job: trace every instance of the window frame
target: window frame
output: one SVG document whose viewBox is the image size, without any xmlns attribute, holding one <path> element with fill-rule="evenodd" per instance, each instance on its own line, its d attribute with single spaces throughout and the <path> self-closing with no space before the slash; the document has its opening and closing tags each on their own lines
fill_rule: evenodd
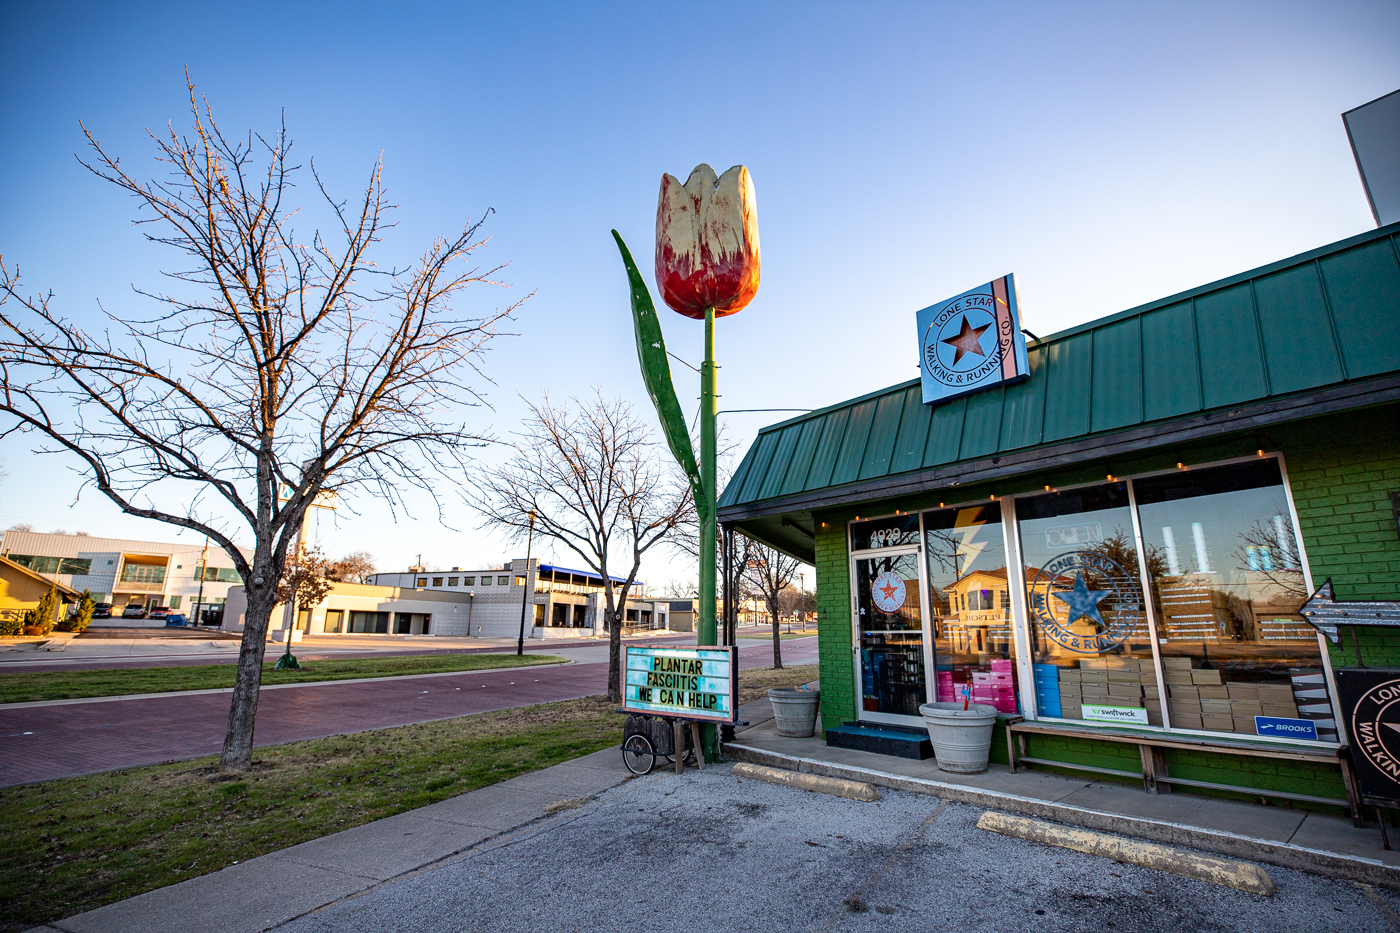
<svg viewBox="0 0 1400 933">
<path fill-rule="evenodd" d="M 1211 469 L 1272 458 L 1276 459 L 1305 585 L 1311 593 L 1315 588 L 1285 459 L 1282 451 L 1265 451 L 1257 454 L 1191 464 L 1183 468 L 1170 468 L 1127 475 L 1113 475 L 1113 481 L 1123 481 L 1127 488 L 1135 545 L 1139 554 L 1146 553 L 1134 485 L 1135 481 L 1191 470 Z M 1021 709 L 1025 720 L 1068 724 L 1080 727 L 1108 729 L 1124 728 L 1117 724 L 1039 715 L 1034 689 L 1027 691 L 1024 684 L 1032 684 L 1034 659 L 1029 652 L 1029 621 L 1024 582 L 1013 590 L 1012 613 L 1018 653 L 1018 669 L 1021 673 Z M 1150 597 L 1150 581 L 1146 560 L 1138 559 L 1139 574 L 1152 641 L 1153 662 L 1162 704 L 1163 725 L 1132 725 L 1133 729 L 1159 733 L 1218 739 L 1235 734 L 1172 727 L 1160 651 L 1160 637 L 1155 605 Z M 1321 632 L 1317 632 L 1320 660 L 1334 716 L 1338 724 L 1338 742 L 1298 739 L 1275 736 L 1234 736 L 1237 740 L 1303 747 L 1339 747 L 1344 741 L 1341 713 L 1329 649 Z M 1049 493 L 1099 486 L 1108 480 L 1096 480 L 1003 497 L 1003 515 L 1010 518 L 1008 543 L 1014 538 L 1017 563 L 1024 567 L 1020 524 L 1015 517 L 1015 501 Z"/>
</svg>

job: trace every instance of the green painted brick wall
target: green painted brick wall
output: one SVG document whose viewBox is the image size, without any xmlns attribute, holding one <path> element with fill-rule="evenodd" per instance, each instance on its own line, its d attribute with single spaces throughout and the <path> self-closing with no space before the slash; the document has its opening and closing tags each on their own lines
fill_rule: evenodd
<svg viewBox="0 0 1400 933">
<path fill-rule="evenodd" d="M 826 519 L 826 528 L 818 521 L 815 546 L 822 725 L 830 729 L 855 718 L 855 690 L 852 654 L 849 569 L 845 522 Z"/>
<path fill-rule="evenodd" d="M 1331 419 L 1315 419 L 1290 432 L 1285 448 L 1285 459 L 1312 576 L 1318 586 L 1330 576 L 1340 599 L 1400 599 L 1400 539 L 1388 494 L 1400 490 L 1400 411 L 1392 405 Z M 1385 629 L 1357 632 L 1363 660 L 1367 666 L 1400 666 L 1400 630 Z M 1330 646 L 1333 667 L 1355 664 L 1355 652 L 1349 631 L 1343 628 L 1341 645 Z"/>
</svg>

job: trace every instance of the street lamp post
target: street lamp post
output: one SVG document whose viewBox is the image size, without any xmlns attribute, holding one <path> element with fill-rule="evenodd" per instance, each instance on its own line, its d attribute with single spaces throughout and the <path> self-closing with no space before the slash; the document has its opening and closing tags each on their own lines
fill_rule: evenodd
<svg viewBox="0 0 1400 933">
<path fill-rule="evenodd" d="M 529 575 L 532 545 L 533 526 L 537 517 L 535 511 L 531 510 L 528 514 L 529 524 L 527 535 L 527 555 L 522 600 L 522 606 L 517 651 L 517 656 L 523 656 L 523 650 L 524 630 L 531 589 L 529 585 Z"/>
<path fill-rule="evenodd" d="M 200 616 L 202 602 L 202 596 L 205 578 L 207 574 L 208 551 L 209 538 L 207 534 L 199 566 L 199 587 L 196 599 L 192 621 L 192 625 L 196 630 L 201 623 Z"/>
<path fill-rule="evenodd" d="M 807 627 L 805 593 L 805 574 L 799 572 L 799 610 L 801 614 L 802 628 L 804 633 Z"/>
</svg>

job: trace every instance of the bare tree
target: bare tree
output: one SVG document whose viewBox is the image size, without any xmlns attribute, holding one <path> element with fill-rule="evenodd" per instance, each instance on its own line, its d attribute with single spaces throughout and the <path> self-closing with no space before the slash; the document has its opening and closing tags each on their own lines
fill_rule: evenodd
<svg viewBox="0 0 1400 933">
<path fill-rule="evenodd" d="M 696 599 L 698 592 L 698 585 L 696 581 L 671 579 L 666 583 L 661 592 L 661 597 L 675 599 Z"/>
<path fill-rule="evenodd" d="M 225 550 L 245 584 L 248 609 L 220 767 L 239 771 L 250 764 L 267 630 L 288 555 L 294 552 L 306 511 L 324 489 L 345 496 L 367 491 L 401 509 L 407 487 L 434 496 L 433 474 L 463 470 L 467 451 L 484 439 L 458 420 L 463 407 L 481 403 L 471 380 L 487 343 L 514 306 L 472 318 L 458 315 L 451 306 L 467 285 L 493 282 L 494 269 L 471 268 L 472 253 L 483 243 L 480 221 L 426 248 L 408 269 L 378 269 L 369 254 L 391 225 L 378 162 L 354 202 L 334 200 L 311 169 L 331 229 L 301 240 L 292 229 L 295 166 L 285 124 L 270 136 L 225 137 L 190 83 L 191 134 L 151 133 L 164 176 L 140 182 L 84 127 L 93 155 L 83 166 L 135 199 L 147 240 L 174 250 L 179 266 L 167 275 L 169 291 L 136 289 L 151 306 L 147 313 L 107 314 L 103 330 L 92 334 L 52 308 L 53 295 L 23 295 L 18 270 L 0 264 L 0 410 L 14 420 L 0 434 L 30 433 L 41 452 L 65 452 L 79 462 L 87 482 L 126 513 L 200 531 Z M 253 540 L 251 560 L 234 544 L 240 529 Z"/>
<path fill-rule="evenodd" d="M 599 391 L 593 400 L 555 405 L 548 400 L 529 404 L 530 414 L 514 445 L 514 452 L 502 465 L 479 472 L 478 483 L 482 495 L 474 504 L 485 518 L 485 525 L 502 527 L 514 538 L 525 539 L 531 514 L 535 515 L 534 537 L 552 539 L 577 554 L 606 583 L 602 589 L 609 636 L 609 702 L 621 702 L 620 647 L 625 604 L 645 554 L 687 522 L 694 522 L 694 503 L 690 488 L 668 457 L 659 455 L 649 429 L 623 400 L 606 400 Z M 613 562 L 628 567 L 623 584 L 614 587 L 610 573 Z"/>
<path fill-rule="evenodd" d="M 1292 534 L 1279 523 L 1265 524 L 1257 520 L 1250 529 L 1240 534 L 1241 543 L 1232 554 L 1238 562 L 1238 569 L 1257 573 L 1276 587 L 1284 599 L 1305 600 L 1310 596 L 1296 557 L 1297 553 Z"/>
<path fill-rule="evenodd" d="M 327 570 L 327 575 L 332 581 L 363 584 L 369 576 L 376 572 L 376 566 L 372 555 L 365 551 L 358 551 L 346 555 L 338 560 L 329 563 Z"/>
<path fill-rule="evenodd" d="M 801 564 L 797 559 L 745 536 L 742 550 L 743 558 L 741 574 L 746 581 L 752 585 L 767 607 L 772 623 L 773 669 L 781 669 L 780 604 L 783 592 L 790 588 Z"/>
</svg>

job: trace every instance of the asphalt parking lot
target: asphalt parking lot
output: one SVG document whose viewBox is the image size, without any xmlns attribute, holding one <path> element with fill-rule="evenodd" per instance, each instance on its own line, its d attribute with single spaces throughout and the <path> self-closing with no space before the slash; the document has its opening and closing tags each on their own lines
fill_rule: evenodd
<svg viewBox="0 0 1400 933">
<path fill-rule="evenodd" d="M 1278 893 L 1268 898 L 977 830 L 979 808 L 891 790 L 870 804 L 735 778 L 724 766 L 678 776 L 660 772 L 616 787 L 578 809 L 566 810 L 437 865 L 303 917 L 284 930 L 378 933 L 444 931 L 654 931 L 664 929 L 735 931 L 1128 931 L 1400 931 L 1400 896 L 1269 865 Z"/>
</svg>

